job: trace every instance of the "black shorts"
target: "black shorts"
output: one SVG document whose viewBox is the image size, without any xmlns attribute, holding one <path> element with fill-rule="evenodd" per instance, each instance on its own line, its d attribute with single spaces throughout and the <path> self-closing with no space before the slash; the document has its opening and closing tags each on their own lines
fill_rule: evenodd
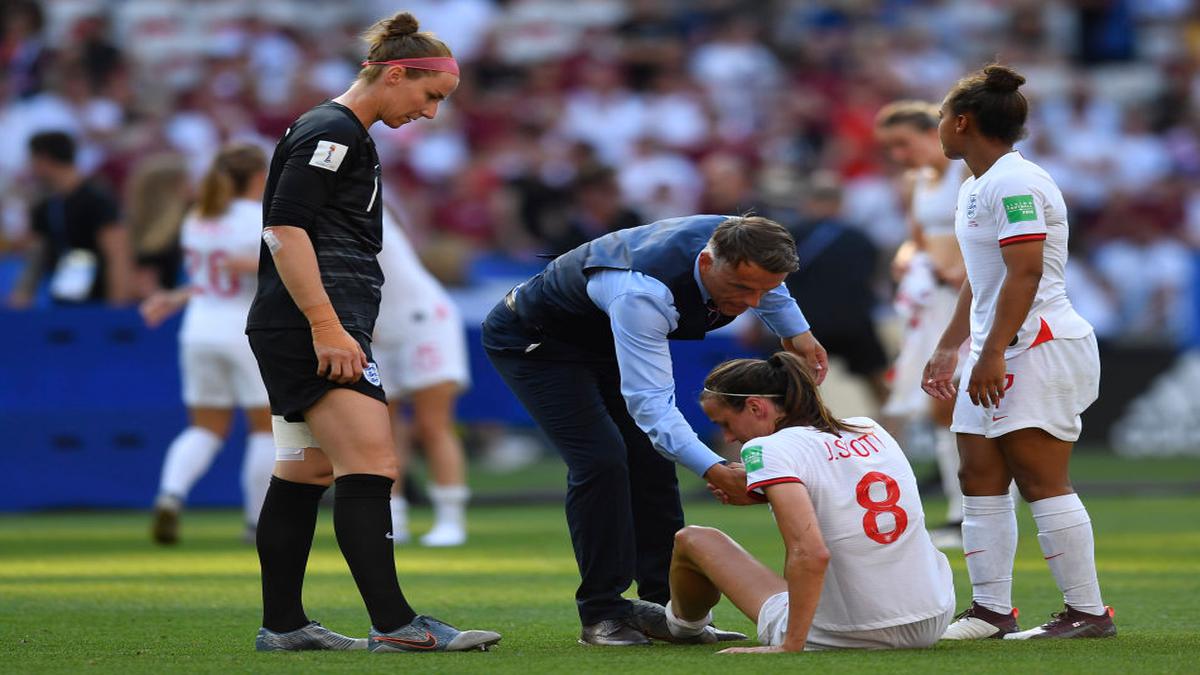
<svg viewBox="0 0 1200 675">
<path fill-rule="evenodd" d="M 282 416 L 287 422 L 304 422 L 304 413 L 332 388 L 347 388 L 364 394 L 385 403 L 387 401 L 372 354 L 369 340 L 356 333 L 349 333 L 357 340 L 364 351 L 370 364 L 359 381 L 348 384 L 340 384 L 316 375 L 318 363 L 313 346 L 311 332 L 303 329 L 248 330 L 248 338 L 269 397 L 271 414 Z"/>
<path fill-rule="evenodd" d="M 851 373 L 862 376 L 871 376 L 884 372 L 890 364 L 874 324 L 868 321 L 852 327 L 840 326 L 836 329 L 820 331 L 814 326 L 813 333 L 831 356 L 838 356 L 845 359 L 848 369 Z"/>
</svg>

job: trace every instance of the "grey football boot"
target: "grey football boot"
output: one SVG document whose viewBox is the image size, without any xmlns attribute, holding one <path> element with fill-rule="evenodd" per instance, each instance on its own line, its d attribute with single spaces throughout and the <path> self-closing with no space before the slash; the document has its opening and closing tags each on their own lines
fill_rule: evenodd
<svg viewBox="0 0 1200 675">
<path fill-rule="evenodd" d="M 368 649 L 373 652 L 422 652 L 487 650 L 503 638 L 499 633 L 483 630 L 469 630 L 461 631 L 446 623 L 425 615 L 417 615 L 411 623 L 388 633 L 382 633 L 372 627 L 369 633 Z"/>
<path fill-rule="evenodd" d="M 630 623 L 638 630 L 651 639 L 678 644 L 712 644 L 717 642 L 746 640 L 747 636 L 738 632 L 722 630 L 710 624 L 697 635 L 684 637 L 678 637 L 672 634 L 667 621 L 665 607 L 656 603 L 638 599 L 631 601 L 633 608 Z"/>
<path fill-rule="evenodd" d="M 368 641 L 364 638 L 351 638 L 324 628 L 319 622 L 313 621 L 302 628 L 283 633 L 279 633 L 260 627 L 255 643 L 256 651 L 292 651 L 315 650 L 366 650 Z"/>
</svg>

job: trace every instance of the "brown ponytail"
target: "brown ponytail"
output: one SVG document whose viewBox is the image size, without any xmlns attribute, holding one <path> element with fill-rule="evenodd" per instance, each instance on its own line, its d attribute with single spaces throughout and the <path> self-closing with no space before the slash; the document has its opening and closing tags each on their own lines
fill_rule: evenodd
<svg viewBox="0 0 1200 675">
<path fill-rule="evenodd" d="M 766 359 L 738 359 L 724 362 L 713 369 L 706 378 L 701 400 L 714 399 L 736 411 L 744 409 L 749 394 L 768 397 L 775 401 L 784 414 L 777 426 L 777 430 L 792 426 L 810 426 L 824 432 L 840 436 L 840 432 L 860 433 L 865 430 L 849 425 L 836 418 L 823 403 L 815 382 L 801 359 L 793 353 L 780 351 Z"/>
<path fill-rule="evenodd" d="M 367 61 L 386 61 L 409 58 L 432 57 L 451 57 L 452 53 L 448 46 L 430 32 L 419 31 L 419 22 L 410 12 L 400 12 L 392 17 L 379 20 L 364 33 L 362 38 L 368 45 Z M 357 78 L 369 83 L 378 78 L 386 66 L 373 65 L 362 67 Z M 407 68 L 405 77 L 412 79 L 436 75 L 436 71 L 413 68 Z"/>
<path fill-rule="evenodd" d="M 247 189 L 250 180 L 258 173 L 266 169 L 266 154 L 257 146 L 246 143 L 235 143 L 226 146 L 219 151 L 209 169 L 201 181 L 196 209 L 199 216 L 203 218 L 215 218 L 224 214 L 233 200 Z"/>
</svg>

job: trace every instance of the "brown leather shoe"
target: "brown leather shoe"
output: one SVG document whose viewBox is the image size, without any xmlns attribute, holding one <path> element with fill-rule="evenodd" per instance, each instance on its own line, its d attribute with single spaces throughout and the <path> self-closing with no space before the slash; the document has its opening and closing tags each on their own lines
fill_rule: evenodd
<svg viewBox="0 0 1200 675">
<path fill-rule="evenodd" d="M 630 646 L 651 645 L 650 640 L 626 621 L 622 619 L 606 619 L 594 624 L 583 626 L 578 643 L 585 645 L 608 646 Z"/>
</svg>

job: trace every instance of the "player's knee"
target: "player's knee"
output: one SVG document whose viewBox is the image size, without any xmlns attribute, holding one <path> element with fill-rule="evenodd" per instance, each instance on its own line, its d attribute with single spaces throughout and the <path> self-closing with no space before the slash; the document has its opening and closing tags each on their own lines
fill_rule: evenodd
<svg viewBox="0 0 1200 675">
<path fill-rule="evenodd" d="M 1058 480 L 1044 480 L 1037 477 L 1026 476 L 1017 478 L 1017 486 L 1022 498 L 1029 503 L 1074 492 L 1070 483 Z"/>
<path fill-rule="evenodd" d="M 689 525 L 677 531 L 674 538 L 675 550 L 684 553 L 692 551 L 702 544 L 704 540 L 709 539 L 718 531 L 713 528 L 693 525 Z"/>
</svg>

